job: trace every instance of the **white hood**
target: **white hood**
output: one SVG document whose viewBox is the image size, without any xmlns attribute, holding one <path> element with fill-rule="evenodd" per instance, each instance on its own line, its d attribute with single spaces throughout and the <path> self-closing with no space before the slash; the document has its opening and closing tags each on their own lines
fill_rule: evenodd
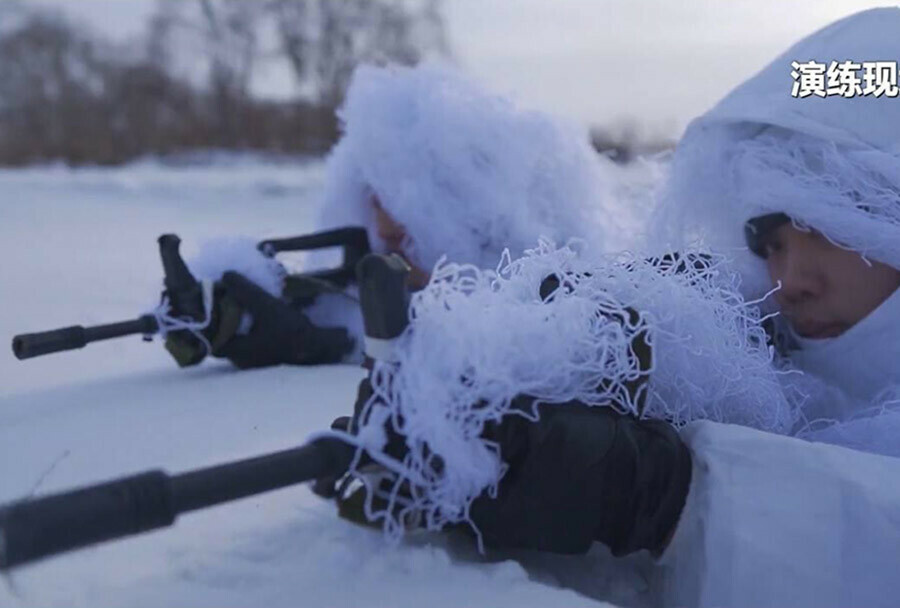
<svg viewBox="0 0 900 608">
<path fill-rule="evenodd" d="M 747 297 L 758 298 L 772 288 L 764 263 L 747 249 L 743 233 L 744 222 L 753 217 L 779 211 L 824 233 L 828 238 L 875 260 L 900 268 L 900 97 L 792 97 L 792 62 L 871 61 L 900 61 L 900 8 L 881 8 L 862 12 L 833 23 L 797 43 L 756 75 L 732 91 L 708 113 L 691 122 L 675 153 L 667 186 L 650 232 L 659 243 L 678 248 L 697 240 L 732 257 L 744 280 L 742 289 Z M 810 404 L 810 418 L 822 415 L 842 420 L 869 406 L 878 393 L 900 382 L 900 292 L 874 313 L 840 337 L 822 344 L 805 343 L 792 359 L 794 364 L 847 395 L 829 403 Z"/>
<path fill-rule="evenodd" d="M 803 39 L 725 97 L 712 110 L 691 122 L 677 149 L 666 194 L 651 231 L 655 242 L 679 249 L 697 238 L 718 249 L 732 252 L 745 280 L 745 294 L 758 297 L 770 288 L 763 263 L 746 249 L 743 234 L 744 221 L 764 213 L 784 212 L 874 259 L 900 268 L 900 97 L 792 97 L 792 62 L 871 61 L 900 60 L 900 8 L 880 8 L 861 12 L 836 22 Z M 874 207 L 867 212 L 857 206 L 861 196 Z"/>
<path fill-rule="evenodd" d="M 603 160 L 591 149 L 586 132 L 559 123 L 538 112 L 524 110 L 509 100 L 486 92 L 462 73 L 446 67 L 429 65 L 412 68 L 358 67 L 339 115 L 345 132 L 329 158 L 320 222 L 321 229 L 350 224 L 367 226 L 374 249 L 385 246 L 374 232 L 370 197 L 374 193 L 391 216 L 404 225 L 413 243 L 406 256 L 429 271 L 442 254 L 453 262 L 474 264 L 482 268 L 496 268 L 505 247 L 515 256 L 536 245 L 541 235 L 562 244 L 572 236 L 600 240 L 598 218 L 603 190 Z"/>
</svg>

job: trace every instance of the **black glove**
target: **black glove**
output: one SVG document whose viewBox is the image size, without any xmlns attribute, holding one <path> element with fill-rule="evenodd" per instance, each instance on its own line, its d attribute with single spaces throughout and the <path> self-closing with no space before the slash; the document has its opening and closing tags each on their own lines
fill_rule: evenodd
<svg viewBox="0 0 900 608">
<path fill-rule="evenodd" d="M 472 505 L 470 514 L 488 547 L 536 549 L 560 553 L 584 553 L 595 539 L 609 546 L 615 556 L 621 556 L 643 549 L 658 553 L 664 549 L 677 523 L 686 498 L 691 476 L 691 453 L 669 423 L 653 420 L 640 420 L 607 407 L 591 407 L 574 402 L 538 406 L 540 421 L 533 422 L 516 415 L 507 415 L 502 422 L 487 430 L 485 435 L 501 444 L 501 457 L 510 466 L 499 485 L 497 499 L 482 494 Z M 514 401 L 515 408 L 529 408 L 534 399 L 522 396 Z"/>
<path fill-rule="evenodd" d="M 323 328 L 313 325 L 302 311 L 273 296 L 239 273 L 229 271 L 224 274 L 220 284 L 224 288 L 223 307 L 231 306 L 229 299 L 243 311 L 252 315 L 252 324 L 247 334 L 236 333 L 221 345 L 213 345 L 213 355 L 227 358 L 239 368 L 254 368 L 285 363 L 303 365 L 337 363 L 353 348 L 353 340 L 344 328 Z"/>
<path fill-rule="evenodd" d="M 353 476 L 347 476 L 320 478 L 315 481 L 311 489 L 322 498 L 336 499 L 339 516 L 355 523 L 367 526 L 377 526 L 381 523 L 369 521 L 365 514 L 365 504 L 368 499 L 377 511 L 387 508 L 388 504 L 381 496 L 367 497 L 366 487 L 360 485 L 352 486 Z M 373 390 L 369 378 L 364 378 L 358 386 L 357 399 L 355 403 L 353 416 L 343 416 L 334 420 L 331 429 L 356 434 L 363 423 L 364 408 L 373 394 Z M 384 453 L 398 461 L 402 461 L 407 451 L 405 440 L 388 421 L 385 426 L 387 442 L 383 449 Z M 367 454 L 363 453 L 356 469 L 370 472 L 383 471 L 382 467 L 374 462 Z M 382 489 L 386 494 L 392 491 L 393 474 L 385 474 Z M 408 495 L 409 491 L 408 487 L 401 487 L 400 495 Z"/>
<path fill-rule="evenodd" d="M 595 540 L 607 544 L 617 556 L 643 549 L 659 552 L 665 547 L 679 519 L 691 478 L 691 455 L 672 426 L 662 421 L 642 420 L 618 413 L 610 407 L 593 407 L 574 402 L 538 406 L 538 422 L 511 413 L 500 422 L 485 426 L 484 437 L 499 444 L 503 460 L 509 465 L 494 500 L 486 493 L 474 500 L 469 513 L 488 547 L 525 548 L 564 553 L 584 553 Z M 366 522 L 362 506 L 367 497 L 363 488 L 346 495 L 331 479 L 318 482 L 316 490 L 326 497 L 338 496 L 343 516 L 361 523 Z M 365 379 L 360 386 L 353 418 L 337 419 L 332 427 L 356 433 L 362 408 L 372 394 L 371 384 Z M 651 357 L 646 332 L 638 332 L 632 345 L 641 371 L 649 372 Z M 627 387 L 635 404 L 641 412 L 646 391 L 647 374 L 643 374 Z M 395 458 L 402 458 L 405 445 L 401 437 L 388 428 L 388 449 Z M 547 300 L 561 285 L 559 278 L 551 277 L 542 283 L 541 298 Z M 535 398 L 521 395 L 512 404 L 514 408 L 531 413 Z M 636 323 L 636 311 L 628 310 L 629 322 Z"/>
</svg>

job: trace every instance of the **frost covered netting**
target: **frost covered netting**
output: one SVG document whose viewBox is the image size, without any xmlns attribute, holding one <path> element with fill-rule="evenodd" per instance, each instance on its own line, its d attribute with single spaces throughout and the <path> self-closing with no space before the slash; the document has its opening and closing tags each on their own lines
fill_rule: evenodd
<svg viewBox="0 0 900 608">
<path fill-rule="evenodd" d="M 360 435 L 350 439 L 365 449 L 394 476 L 389 484 L 369 482 L 370 493 L 384 499 L 388 506 L 377 510 L 370 501 L 367 514 L 371 519 L 384 518 L 387 535 L 397 538 L 412 513 L 429 529 L 467 520 L 470 503 L 487 488 L 494 493 L 505 467 L 497 447 L 481 437 L 486 424 L 509 415 L 536 415 L 511 409 L 512 400 L 523 393 L 549 404 L 573 400 L 682 424 L 698 418 L 732 422 L 781 433 L 788 432 L 797 420 L 796 408 L 783 397 L 756 306 L 742 300 L 736 276 L 723 271 L 724 257 L 698 252 L 652 259 L 626 253 L 613 256 L 587 254 L 583 243 L 576 241 L 558 249 L 546 240 L 516 261 L 506 255 L 495 272 L 466 265 L 439 262 L 427 288 L 412 297 L 409 327 L 397 344 L 395 361 L 377 363 L 372 375 L 374 394 L 364 408 Z M 388 419 L 405 439 L 407 451 L 401 462 L 383 454 L 386 438 L 383 425 Z M 642 362 L 637 349 L 642 340 L 650 346 L 651 360 Z"/>
<path fill-rule="evenodd" d="M 587 130 L 527 108 L 508 97 L 494 93 L 462 71 L 449 66 L 426 64 L 414 68 L 361 66 L 356 69 L 339 113 L 342 136 L 329 155 L 316 228 L 327 229 L 352 225 L 366 227 L 373 252 L 396 252 L 423 271 L 432 268 L 440 257 L 485 268 L 493 268 L 506 248 L 517 258 L 544 236 L 561 243 L 572 237 L 583 238 L 607 252 L 629 248 L 637 240 L 644 215 L 652 205 L 665 159 L 642 160 L 622 167 L 593 151 Z M 309 270 L 333 265 L 335 251 L 313 251 L 306 259 Z M 354 310 L 336 316 L 323 299 L 317 310 L 347 326 L 359 317 Z M 383 229 L 384 215 L 375 209 L 379 208 L 394 222 L 396 233 Z"/>
<path fill-rule="evenodd" d="M 735 198 L 742 207 L 751 211 L 755 206 L 766 212 L 785 212 L 795 220 L 814 227 L 836 243 L 850 248 L 864 255 L 900 268 L 900 165 L 896 156 L 873 149 L 851 148 L 816 138 L 771 127 L 757 137 L 737 143 L 735 156 L 736 180 Z"/>
<path fill-rule="evenodd" d="M 598 156 L 590 145 L 587 131 L 522 106 L 509 98 L 489 92 L 467 74 L 447 66 L 428 64 L 414 68 L 361 66 L 355 72 L 339 115 L 344 133 L 329 157 L 319 225 L 324 228 L 348 225 L 366 225 L 374 250 L 383 252 L 386 246 L 374 226 L 372 197 L 376 195 L 382 208 L 404 227 L 409 238 L 403 246 L 404 256 L 423 268 L 431 268 L 443 254 L 453 261 L 493 267 L 506 247 L 517 257 L 543 236 L 562 242 L 573 236 L 606 243 L 605 234 L 628 234 L 618 229 L 626 213 L 613 208 L 615 179 L 621 173 L 610 160 Z M 644 192 L 635 175 L 634 190 Z"/>
<path fill-rule="evenodd" d="M 676 247 L 697 242 L 732 255 L 745 279 L 745 294 L 755 297 L 766 290 L 769 283 L 763 262 L 750 253 L 744 241 L 743 226 L 748 219 L 771 213 L 786 213 L 800 226 L 813 227 L 837 245 L 859 252 L 862 256 L 900 268 L 900 158 L 894 153 L 863 145 L 851 146 L 772 126 L 733 124 L 697 128 L 683 140 L 673 163 L 669 182 L 651 229 L 651 239 Z"/>
</svg>

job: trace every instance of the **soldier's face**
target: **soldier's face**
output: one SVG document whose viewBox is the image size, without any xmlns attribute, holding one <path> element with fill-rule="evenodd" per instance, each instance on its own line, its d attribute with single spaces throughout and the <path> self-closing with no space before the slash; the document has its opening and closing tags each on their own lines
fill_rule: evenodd
<svg viewBox="0 0 900 608">
<path fill-rule="evenodd" d="M 836 337 L 857 323 L 874 310 L 900 287 L 900 271 L 882 263 L 864 260 L 858 253 L 835 245 L 818 232 L 800 230 L 790 222 L 772 231 L 767 240 L 766 249 L 768 270 L 774 286 L 780 281 L 782 288 L 773 294 L 781 311 L 790 321 L 798 335 L 816 339 Z"/>
<path fill-rule="evenodd" d="M 414 290 L 422 289 L 429 282 L 430 274 L 411 262 L 404 251 L 404 247 L 409 240 L 405 227 L 394 219 L 382 206 L 377 196 L 371 196 L 374 217 L 376 234 L 385 244 L 387 253 L 397 253 L 407 261 L 411 268 L 409 279 L 409 287 Z"/>
</svg>

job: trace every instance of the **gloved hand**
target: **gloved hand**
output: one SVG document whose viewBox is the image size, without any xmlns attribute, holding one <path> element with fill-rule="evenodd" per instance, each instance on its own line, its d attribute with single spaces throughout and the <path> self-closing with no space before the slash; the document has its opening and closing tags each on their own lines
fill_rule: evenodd
<svg viewBox="0 0 900 608">
<path fill-rule="evenodd" d="M 378 526 L 380 522 L 371 522 L 366 517 L 364 504 L 369 499 L 377 510 L 386 509 L 387 503 L 379 496 L 368 497 L 366 487 L 361 485 L 352 485 L 354 478 L 349 476 L 321 478 L 316 480 L 312 487 L 313 491 L 324 498 L 336 499 L 339 516 L 355 523 L 367 526 Z M 357 433 L 363 418 L 363 409 L 373 394 L 373 390 L 369 378 L 364 378 L 358 385 L 357 399 L 355 403 L 353 416 L 342 416 L 333 421 L 331 428 L 353 434 Z M 395 431 L 391 424 L 386 424 L 384 428 L 388 439 L 383 451 L 395 460 L 402 461 L 407 450 L 404 437 Z M 393 475 L 385 472 L 382 466 L 373 461 L 364 453 L 356 469 L 371 474 L 383 474 L 386 485 L 382 488 L 385 492 L 390 492 Z"/>
<path fill-rule="evenodd" d="M 605 543 L 617 557 L 643 549 L 659 554 L 664 549 L 677 523 L 686 498 L 691 477 L 691 454 L 674 429 L 666 421 L 640 420 L 607 407 L 593 407 L 574 401 L 561 404 L 538 405 L 540 421 L 532 422 L 520 416 L 509 415 L 485 432 L 487 436 L 501 445 L 501 457 L 510 466 L 499 485 L 496 500 L 484 493 L 472 505 L 469 515 L 480 531 L 486 546 L 501 548 L 528 548 L 560 553 L 584 553 L 595 540 Z M 522 396 L 514 402 L 515 407 L 528 408 L 534 399 Z"/>
<path fill-rule="evenodd" d="M 674 429 L 665 422 L 644 420 L 618 413 L 610 407 L 592 407 L 576 402 L 540 405 L 538 422 L 512 414 L 485 428 L 484 437 L 498 444 L 508 470 L 501 480 L 496 499 L 485 493 L 473 502 L 469 516 L 480 531 L 486 546 L 535 549 L 563 553 L 585 552 L 595 540 L 607 544 L 617 556 L 643 549 L 660 552 L 666 545 L 676 525 L 687 495 L 691 473 L 691 455 Z M 321 480 L 316 489 L 325 496 L 338 496 L 343 516 L 365 524 L 364 501 L 368 499 L 364 487 L 345 495 L 346 486 L 335 492 L 334 480 Z M 334 427 L 354 433 L 362 408 L 372 394 L 368 380 L 361 382 L 354 417 L 336 420 Z M 645 331 L 636 334 L 632 345 L 641 371 L 650 372 L 651 354 Z M 642 411 L 647 378 L 644 373 L 627 387 L 638 411 Z M 562 282 L 552 277 L 542 283 L 540 296 L 545 300 L 552 297 Z M 535 398 L 523 395 L 514 400 L 512 407 L 530 412 Z M 403 437 L 393 437 L 389 430 L 387 450 L 398 449 L 397 457 L 402 457 Z M 637 323 L 637 312 L 626 309 L 630 324 Z"/>
<path fill-rule="evenodd" d="M 340 362 L 343 356 L 352 350 L 353 341 L 344 328 L 323 328 L 313 325 L 302 311 L 273 296 L 239 273 L 231 271 L 225 273 L 220 283 L 224 290 L 222 306 L 237 306 L 252 317 L 252 323 L 247 334 L 236 333 L 221 345 L 213 344 L 213 355 L 227 358 L 239 368 L 253 368 L 285 363 L 300 365 L 320 364 Z"/>
</svg>

